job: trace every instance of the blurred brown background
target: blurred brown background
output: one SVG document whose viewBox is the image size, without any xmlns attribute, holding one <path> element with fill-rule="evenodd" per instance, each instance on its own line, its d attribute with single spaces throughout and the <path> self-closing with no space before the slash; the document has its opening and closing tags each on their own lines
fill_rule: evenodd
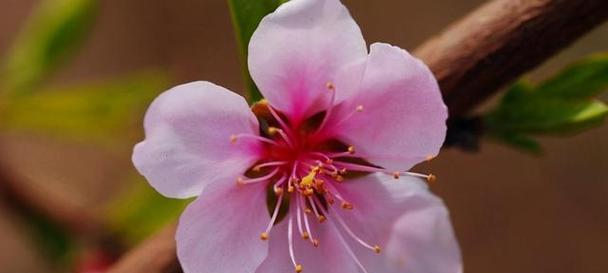
<svg viewBox="0 0 608 273">
<path fill-rule="evenodd" d="M 428 166 L 440 178 L 432 189 L 445 200 L 451 210 L 456 231 L 462 247 L 466 273 L 572 272 L 601 273 L 608 271 L 608 172 L 608 125 L 573 137 L 542 139 L 546 152 L 542 157 L 525 154 L 494 143 L 484 142 L 481 153 L 471 154 L 453 150 L 446 151 Z M 225 0 L 104 0 L 91 34 L 73 61 L 64 66 L 50 81 L 56 84 L 108 77 L 146 68 L 168 69 L 175 83 L 201 79 L 208 80 L 237 91 L 243 90 L 236 45 Z M 89 144 L 26 134 L 2 134 L 0 151 L 5 155 L 4 160 L 32 183 L 33 188 L 47 195 L 56 195 L 76 206 L 95 211 L 125 187 L 116 176 L 131 167 L 129 150 L 105 150 Z M 368 42 L 385 41 L 410 50 L 483 2 L 479 0 L 444 1 L 436 0 L 386 0 L 380 1 L 358 0 L 343 0 L 361 27 Z M 11 211 L 0 205 L 0 273 L 49 272 L 46 262 L 34 248 L 32 241 Z M 535 80 L 558 70 L 565 64 L 590 53 L 608 49 L 608 25 L 603 25 L 530 75 Z M 0 0 L 0 53 L 5 52 L 37 1 L 33 0 Z"/>
</svg>

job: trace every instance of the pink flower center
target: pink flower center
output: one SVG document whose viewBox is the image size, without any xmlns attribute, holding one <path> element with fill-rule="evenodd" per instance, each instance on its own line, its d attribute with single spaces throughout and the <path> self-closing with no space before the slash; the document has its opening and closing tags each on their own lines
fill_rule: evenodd
<svg viewBox="0 0 608 273">
<path fill-rule="evenodd" d="M 260 120 L 261 128 L 261 136 L 253 135 L 234 135 L 230 138 L 233 143 L 242 138 L 264 142 L 264 150 L 260 160 L 246 172 L 244 176 L 236 178 L 239 185 L 256 183 L 267 183 L 274 193 L 273 201 L 270 206 L 271 218 L 266 229 L 260 236 L 262 240 L 267 240 L 271 230 L 279 218 L 281 211 L 287 211 L 289 253 L 296 272 L 302 272 L 302 266 L 297 262 L 293 239 L 294 229 L 305 240 L 318 247 L 320 242 L 313 232 L 313 225 L 323 223 L 328 220 L 361 246 L 380 254 L 381 248 L 377 245 L 366 242 L 351 229 L 338 213 L 334 212 L 336 202 L 344 210 L 352 210 L 356 205 L 340 192 L 338 185 L 351 178 L 375 172 L 387 174 L 398 178 L 402 175 L 409 175 L 434 180 L 434 176 L 402 171 L 390 171 L 372 164 L 357 155 L 355 148 L 325 134 L 328 119 L 332 112 L 335 96 L 333 85 L 327 84 L 332 96 L 332 106 L 326 111 L 318 114 L 299 124 L 291 124 L 282 113 L 277 111 L 265 101 L 260 102 L 252 108 Z M 367 272 L 344 239 L 342 234 L 338 233 L 339 239 L 363 272 Z M 355 114 L 365 114 L 361 105 L 353 109 L 352 115 L 347 115 L 344 120 Z"/>
</svg>

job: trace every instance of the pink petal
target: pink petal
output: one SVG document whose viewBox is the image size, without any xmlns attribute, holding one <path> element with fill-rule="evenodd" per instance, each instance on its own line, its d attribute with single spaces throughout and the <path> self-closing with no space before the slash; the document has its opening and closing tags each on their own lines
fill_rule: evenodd
<svg viewBox="0 0 608 273">
<path fill-rule="evenodd" d="M 345 7 L 337 0 L 292 0 L 282 5 L 274 12 L 263 18 L 251 39 L 249 46 L 249 69 L 252 77 L 264 96 L 269 100 L 271 104 L 297 121 L 320 110 L 324 110 L 331 96 L 326 83 L 335 81 L 336 73 L 346 64 L 367 57 L 366 45 L 359 28 Z"/>
<path fill-rule="evenodd" d="M 391 170 L 405 170 L 422 161 L 437 154 L 445 138 L 446 130 L 447 109 L 443 102 L 436 80 L 427 66 L 404 50 L 386 44 L 376 43 L 371 46 L 371 51 L 367 61 L 352 66 L 343 73 L 336 84 L 337 94 L 347 99 L 335 109 L 330 122 L 326 128 L 346 143 L 354 145 L 357 155 L 367 159 L 376 164 Z M 357 106 L 362 112 L 356 112 Z"/>
<path fill-rule="evenodd" d="M 400 272 L 413 273 L 462 273 L 462 265 L 460 251 L 449 218 L 448 212 L 442 201 L 430 193 L 425 185 L 420 179 L 411 177 L 401 177 L 398 181 L 388 175 L 378 174 L 372 174 L 339 186 L 341 191 L 355 207 L 352 211 L 343 211 L 339 212 L 350 228 L 360 237 L 371 244 L 379 244 L 382 248 L 382 253 L 377 255 L 355 243 L 350 244 L 369 272 L 375 272 L 396 273 Z"/>
<path fill-rule="evenodd" d="M 135 146 L 132 159 L 139 172 L 146 177 L 150 184 L 166 197 L 186 198 L 198 195 L 206 185 L 221 179 L 228 180 L 232 183 L 240 175 L 256 160 L 260 145 L 254 141 L 245 140 L 232 144 L 230 138 L 232 134 L 244 133 L 257 135 L 258 122 L 242 97 L 223 88 L 208 82 L 193 82 L 172 88 L 156 98 L 147 111 L 144 123 L 146 138 Z"/>
<path fill-rule="evenodd" d="M 359 272 L 357 267 L 349 255 L 345 251 L 336 234 L 335 228 L 328 222 L 321 224 L 312 219 L 313 230 L 312 235 L 319 239 L 320 243 L 319 247 L 315 248 L 309 241 L 304 241 L 300 236 L 295 225 L 295 218 L 293 231 L 294 251 L 297 262 L 303 266 L 303 272 L 320 273 L 348 273 Z M 294 267 L 289 255 L 287 235 L 288 221 L 286 217 L 282 222 L 273 228 L 270 235 L 270 242 L 268 256 L 256 271 L 256 273 L 280 273 L 295 272 Z"/>
<path fill-rule="evenodd" d="M 242 186 L 238 186 L 232 180 L 225 183 L 216 183 L 209 186 L 201 196 L 190 205 L 181 216 L 176 234 L 177 248 L 177 254 L 185 273 L 197 273 L 201 272 L 218 273 L 253 273 L 267 255 L 268 249 L 268 243 L 263 241 L 258 238 L 270 219 L 266 205 L 266 189 L 264 183 Z"/>
</svg>

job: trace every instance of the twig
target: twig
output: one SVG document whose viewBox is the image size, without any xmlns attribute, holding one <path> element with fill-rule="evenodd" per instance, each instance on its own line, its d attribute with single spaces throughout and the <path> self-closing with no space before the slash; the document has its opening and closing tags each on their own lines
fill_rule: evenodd
<svg viewBox="0 0 608 273">
<path fill-rule="evenodd" d="M 452 116 L 461 116 L 466 114 L 485 99 L 492 95 L 501 87 L 548 58 L 608 18 L 608 0 L 495 0 L 484 5 L 447 29 L 444 33 L 424 44 L 414 52 L 424 60 L 435 74 L 439 81 Z M 117 273 L 171 272 L 177 263 L 172 228 L 152 238 L 143 245 L 135 249 L 110 272 Z"/>
<path fill-rule="evenodd" d="M 124 256 L 108 273 L 145 273 L 175 273 L 182 272 L 177 261 L 176 254 L 176 248 L 174 238 L 176 228 L 176 224 L 172 224 Z"/>
<path fill-rule="evenodd" d="M 80 234 L 95 234 L 99 232 L 98 227 L 100 226 L 95 217 L 87 211 L 74 207 L 62 201 L 47 195 L 36 193 L 27 186 L 32 184 L 19 175 L 9 170 L 0 159 L 0 197 L 2 202 L 8 207 L 20 213 L 18 214 L 28 217 L 43 217 L 49 220 L 54 224 L 69 232 Z"/>
<path fill-rule="evenodd" d="M 425 43 L 416 50 L 415 54 L 427 63 L 438 79 L 452 117 L 465 115 L 480 103 L 525 72 L 541 63 L 604 21 L 608 18 L 608 1 L 604 0 L 496 0 L 487 3 L 451 26 L 438 36 Z"/>
</svg>

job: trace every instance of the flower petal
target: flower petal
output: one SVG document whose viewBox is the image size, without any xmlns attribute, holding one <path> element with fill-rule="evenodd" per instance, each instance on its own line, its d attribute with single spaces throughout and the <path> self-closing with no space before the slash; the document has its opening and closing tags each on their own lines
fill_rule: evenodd
<svg viewBox="0 0 608 273">
<path fill-rule="evenodd" d="M 404 50 L 386 44 L 376 43 L 371 46 L 370 55 L 366 61 L 346 69 L 336 84 L 337 92 L 347 100 L 337 106 L 327 128 L 340 139 L 354 146 L 358 156 L 365 158 L 373 163 L 392 170 L 406 170 L 418 163 L 437 154 L 445 138 L 446 130 L 447 109 L 443 102 L 437 82 L 427 66 Z"/>
<path fill-rule="evenodd" d="M 253 140 L 243 140 L 234 144 L 229 140 L 232 134 L 258 134 L 258 122 L 242 97 L 223 88 L 208 82 L 193 82 L 172 88 L 156 98 L 147 111 L 144 123 L 146 139 L 135 146 L 132 159 L 139 172 L 144 175 L 152 186 L 165 196 L 177 198 L 186 198 L 198 195 L 206 185 L 223 178 L 231 177 L 233 181 L 249 167 L 256 159 L 261 145 Z"/>
<path fill-rule="evenodd" d="M 250 40 L 248 65 L 252 77 L 262 93 L 272 105 L 288 115 L 293 120 L 298 121 L 325 108 L 331 96 L 326 83 L 335 81 L 336 74 L 345 64 L 365 58 L 367 54 L 366 45 L 359 28 L 345 7 L 337 0 L 292 0 L 282 5 L 274 12 L 263 18 Z"/>
<path fill-rule="evenodd" d="M 379 244 L 383 248 L 380 256 L 355 243 L 351 244 L 357 255 L 369 272 L 377 272 L 396 273 L 400 272 L 415 273 L 462 273 L 461 254 L 449 218 L 448 212 L 442 201 L 430 193 L 424 183 L 420 179 L 411 177 L 401 177 L 398 181 L 390 176 L 381 174 L 372 174 L 338 186 L 340 191 L 354 206 L 353 211 L 337 211 L 354 233 L 372 245 Z"/>
<path fill-rule="evenodd" d="M 266 205 L 266 189 L 264 183 L 242 186 L 238 186 L 234 183 L 217 183 L 209 186 L 201 196 L 190 205 L 181 216 L 176 235 L 177 247 L 177 254 L 185 273 L 211 272 L 216 273 L 231 273 L 235 272 L 248 273 L 253 273 L 266 256 L 268 251 L 268 243 L 263 241 L 258 238 L 270 219 Z"/>
<path fill-rule="evenodd" d="M 302 265 L 304 272 L 325 273 L 347 273 L 358 272 L 356 265 L 352 259 L 345 250 L 337 236 L 335 228 L 329 223 L 318 224 L 315 220 L 311 219 L 312 231 L 314 238 L 320 241 L 319 247 L 313 247 L 311 243 L 302 239 L 297 230 L 295 219 L 294 220 L 293 233 L 294 251 L 297 262 Z M 256 273 L 277 273 L 294 272 L 294 266 L 289 256 L 288 241 L 288 216 L 282 222 L 273 228 L 270 235 L 270 242 L 268 256 L 256 271 Z M 290 213 L 294 214 L 293 209 Z"/>
</svg>

